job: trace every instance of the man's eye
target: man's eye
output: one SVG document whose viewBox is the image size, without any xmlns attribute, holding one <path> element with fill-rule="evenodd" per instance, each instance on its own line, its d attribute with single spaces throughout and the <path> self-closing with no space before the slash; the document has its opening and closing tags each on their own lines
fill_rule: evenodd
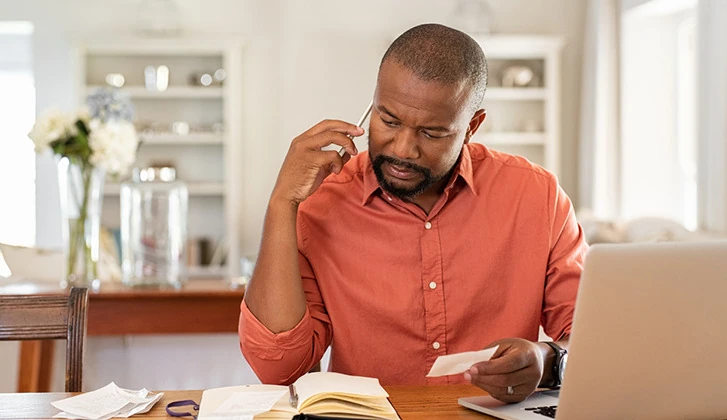
<svg viewBox="0 0 727 420">
<path fill-rule="evenodd" d="M 427 138 L 434 139 L 439 139 L 447 136 L 445 135 L 435 135 L 425 131 L 423 131 L 423 133 Z"/>
<path fill-rule="evenodd" d="M 385 123 L 384 124 L 390 127 L 395 127 L 399 124 L 393 121 L 388 121 L 384 119 L 381 120 Z"/>
</svg>

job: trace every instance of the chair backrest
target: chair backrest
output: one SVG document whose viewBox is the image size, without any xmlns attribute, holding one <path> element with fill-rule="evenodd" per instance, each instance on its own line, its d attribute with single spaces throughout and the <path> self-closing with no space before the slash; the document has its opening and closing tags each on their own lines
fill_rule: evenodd
<svg viewBox="0 0 727 420">
<path fill-rule="evenodd" d="M 71 288 L 69 295 L 0 295 L 0 340 L 6 341 L 21 340 L 67 339 L 66 362 L 66 377 L 65 388 L 66 392 L 80 392 L 82 387 L 84 348 L 86 338 L 87 324 L 88 290 L 84 288 Z"/>
</svg>

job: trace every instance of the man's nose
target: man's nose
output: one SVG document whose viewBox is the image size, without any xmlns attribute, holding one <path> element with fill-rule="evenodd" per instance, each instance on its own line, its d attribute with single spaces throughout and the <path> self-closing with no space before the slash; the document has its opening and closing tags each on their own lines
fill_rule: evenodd
<svg viewBox="0 0 727 420">
<path fill-rule="evenodd" d="M 400 128 L 394 136 L 391 152 L 396 158 L 403 160 L 410 160 L 418 158 L 419 153 L 416 135 L 416 131 L 408 128 Z"/>
</svg>

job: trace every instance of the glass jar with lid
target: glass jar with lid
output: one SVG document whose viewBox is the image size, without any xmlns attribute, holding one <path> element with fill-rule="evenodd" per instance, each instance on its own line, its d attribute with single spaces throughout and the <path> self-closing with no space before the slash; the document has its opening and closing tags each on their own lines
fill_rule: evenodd
<svg viewBox="0 0 727 420">
<path fill-rule="evenodd" d="M 188 191 L 185 183 L 176 179 L 176 170 L 171 167 L 150 167 L 134 170 L 132 179 L 122 184 L 120 197 L 121 211 L 121 240 L 123 281 L 125 285 L 134 287 L 138 286 L 167 287 L 180 288 L 185 278 L 184 262 L 187 233 Z"/>
</svg>

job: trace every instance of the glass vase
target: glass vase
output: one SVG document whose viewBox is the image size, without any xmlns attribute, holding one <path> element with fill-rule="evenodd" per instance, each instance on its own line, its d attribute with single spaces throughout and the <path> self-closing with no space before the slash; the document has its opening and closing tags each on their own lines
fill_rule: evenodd
<svg viewBox="0 0 727 420">
<path fill-rule="evenodd" d="M 136 287 L 181 288 L 185 279 L 185 247 L 187 236 L 188 191 L 185 183 L 176 179 L 176 170 L 171 167 L 151 167 L 133 170 L 133 179 L 122 184 L 120 197 L 121 213 L 121 240 L 123 281 L 126 286 Z"/>
<path fill-rule="evenodd" d="M 98 273 L 98 264 L 100 253 L 100 222 L 103 190 L 105 171 L 79 159 L 70 159 L 65 157 L 58 160 L 59 187 L 66 260 L 66 270 L 62 283 L 63 287 L 85 287 L 96 290 L 100 287 L 100 279 Z"/>
</svg>

